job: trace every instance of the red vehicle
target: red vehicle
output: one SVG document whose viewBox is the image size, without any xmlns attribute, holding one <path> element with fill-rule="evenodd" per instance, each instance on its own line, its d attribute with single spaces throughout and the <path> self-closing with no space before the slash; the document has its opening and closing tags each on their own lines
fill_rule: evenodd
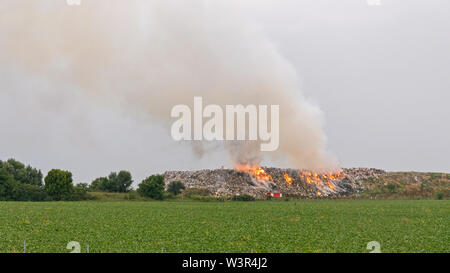
<svg viewBox="0 0 450 273">
<path fill-rule="evenodd" d="M 282 197 L 282 193 L 275 193 L 269 192 L 264 196 L 268 197 L 270 196 L 274 198 L 280 198 Z"/>
</svg>

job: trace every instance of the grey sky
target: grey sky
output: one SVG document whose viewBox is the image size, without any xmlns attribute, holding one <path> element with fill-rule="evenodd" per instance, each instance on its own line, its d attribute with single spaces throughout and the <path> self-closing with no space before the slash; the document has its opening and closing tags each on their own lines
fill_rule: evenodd
<svg viewBox="0 0 450 273">
<path fill-rule="evenodd" d="M 450 2 L 445 0 L 381 0 L 381 6 L 368 6 L 365 0 L 311 0 L 307 1 L 236 1 L 236 8 L 257 22 L 276 45 L 281 53 L 297 69 L 303 93 L 321 108 L 325 115 L 328 149 L 336 156 L 343 167 L 373 167 L 391 170 L 440 171 L 450 172 L 450 107 Z M 51 168 L 71 169 L 77 182 L 90 182 L 93 178 L 106 175 L 111 171 L 129 169 L 138 181 L 150 174 L 170 169 L 188 169 L 213 168 L 231 164 L 222 151 L 215 149 L 199 160 L 195 157 L 190 146 L 173 142 L 166 127 L 152 120 L 123 115 L 112 107 L 96 103 L 69 85 L 59 96 L 49 91 L 53 83 L 44 77 L 33 75 L 17 66 L 0 62 L 0 125 L 2 129 L 0 136 L 0 159 L 15 158 L 47 171 Z M 8 13 L 8 1 L 0 0 L 7 4 L 0 8 L 0 14 Z M 267 165 L 283 165 L 283 158 L 275 162 L 263 161 Z M 6 33 L 0 33 L 4 40 Z"/>
</svg>

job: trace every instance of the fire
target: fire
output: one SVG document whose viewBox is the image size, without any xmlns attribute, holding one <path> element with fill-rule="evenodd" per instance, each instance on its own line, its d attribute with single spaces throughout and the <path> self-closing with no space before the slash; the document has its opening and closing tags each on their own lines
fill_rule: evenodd
<svg viewBox="0 0 450 273">
<path fill-rule="evenodd" d="M 239 171 L 248 173 L 256 178 L 257 180 L 262 181 L 273 181 L 273 179 L 271 175 L 267 173 L 266 172 L 262 167 L 242 165 L 240 165 L 235 167 L 236 170 Z"/>
<path fill-rule="evenodd" d="M 292 178 L 286 173 L 284 173 L 284 178 L 286 182 L 290 185 L 292 185 Z"/>
<path fill-rule="evenodd" d="M 328 185 L 331 190 L 336 190 L 336 187 L 330 182 L 328 182 Z"/>
<path fill-rule="evenodd" d="M 307 171 L 301 171 L 300 174 L 301 178 L 309 184 L 314 184 L 318 186 L 326 186 L 333 191 L 336 190 L 336 186 L 331 182 L 333 181 L 340 180 L 344 178 L 345 174 L 340 171 L 338 171 L 334 173 L 332 172 L 319 174 L 319 173 Z"/>
<path fill-rule="evenodd" d="M 300 176 L 302 180 L 309 184 L 316 185 L 316 188 L 324 193 L 329 191 L 323 191 L 327 188 L 332 191 L 336 191 L 336 185 L 335 181 L 342 180 L 346 175 L 340 171 L 335 172 L 321 173 L 309 171 L 300 171 Z M 274 181 L 272 176 L 266 172 L 263 168 L 258 166 L 239 165 L 234 168 L 238 171 L 248 173 L 259 181 L 267 182 L 268 181 Z M 283 176 L 285 181 L 288 185 L 292 185 L 293 179 L 288 173 L 284 172 Z M 322 194 L 321 192 L 317 192 L 318 196 Z"/>
</svg>

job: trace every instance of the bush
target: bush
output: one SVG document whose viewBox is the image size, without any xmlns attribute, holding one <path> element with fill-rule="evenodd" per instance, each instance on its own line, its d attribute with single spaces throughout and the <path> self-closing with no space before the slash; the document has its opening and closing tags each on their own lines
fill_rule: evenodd
<svg viewBox="0 0 450 273">
<path fill-rule="evenodd" d="M 236 195 L 231 198 L 231 200 L 236 201 L 255 201 L 256 199 L 252 196 L 244 194 L 245 195 Z"/>
<path fill-rule="evenodd" d="M 13 191 L 13 200 L 16 201 L 49 201 L 50 199 L 46 191 L 41 187 L 35 185 L 16 183 L 14 188 Z"/>
<path fill-rule="evenodd" d="M 444 193 L 440 192 L 439 191 L 436 195 L 436 199 L 439 200 L 443 200 L 444 198 Z"/>
<path fill-rule="evenodd" d="M 166 199 L 174 199 L 176 197 L 173 193 L 169 192 L 165 193 L 163 198 Z"/>
<path fill-rule="evenodd" d="M 173 181 L 168 184 L 168 188 L 167 190 L 168 192 L 174 194 L 172 195 L 177 195 L 181 193 L 184 189 L 185 191 L 185 187 L 183 183 L 179 181 Z"/>
<path fill-rule="evenodd" d="M 74 192 L 74 187 L 72 183 L 72 173 L 70 172 L 56 169 L 52 169 L 45 178 L 45 189 L 48 194 L 55 200 L 68 200 L 72 199 L 72 195 Z"/>
<path fill-rule="evenodd" d="M 164 176 L 160 175 L 153 175 L 143 180 L 141 184 L 139 184 L 138 189 L 138 193 L 143 196 L 148 197 L 153 199 L 162 200 L 164 196 L 164 189 L 165 185 L 164 180 Z"/>
<path fill-rule="evenodd" d="M 89 197 L 87 193 L 89 187 L 87 183 L 78 183 L 74 188 L 73 195 L 66 199 L 69 200 L 74 201 L 85 200 L 89 199 Z"/>
</svg>

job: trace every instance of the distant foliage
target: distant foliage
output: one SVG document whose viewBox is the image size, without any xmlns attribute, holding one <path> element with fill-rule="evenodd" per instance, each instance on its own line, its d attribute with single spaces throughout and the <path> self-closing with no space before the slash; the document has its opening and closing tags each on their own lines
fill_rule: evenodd
<svg viewBox="0 0 450 273">
<path fill-rule="evenodd" d="M 118 174 L 115 172 L 110 173 L 108 177 L 101 177 L 94 180 L 91 184 L 89 188 L 90 191 L 94 191 L 115 192 L 129 192 L 133 181 L 132 177 L 130 172 L 122 170 Z"/>
<path fill-rule="evenodd" d="M 132 177 L 130 172 L 121 170 L 118 174 L 115 181 L 116 187 L 116 191 L 119 192 L 128 192 L 130 187 L 131 187 L 132 181 L 133 183 Z"/>
<path fill-rule="evenodd" d="M 185 188 L 184 184 L 180 181 L 173 181 L 168 184 L 167 192 L 174 194 L 172 195 L 177 195 L 181 193 Z"/>
<path fill-rule="evenodd" d="M 6 171 L 5 169 L 1 168 L 0 169 L 0 201 L 7 201 L 14 200 L 13 197 L 13 192 L 15 185 L 16 181 L 14 181 L 13 176 Z"/>
<path fill-rule="evenodd" d="M 139 184 L 138 189 L 138 193 L 143 196 L 158 200 L 162 200 L 164 196 L 164 189 L 165 185 L 164 180 L 164 176 L 160 175 L 153 175 L 143 180 L 141 184 Z"/>
<path fill-rule="evenodd" d="M 72 173 L 68 171 L 65 171 L 57 169 L 52 169 L 45 178 L 45 189 L 48 194 L 55 200 L 71 200 L 74 193 L 74 189 L 72 177 Z"/>
<path fill-rule="evenodd" d="M 86 183 L 78 183 L 78 184 L 74 186 L 74 191 L 70 199 L 70 200 L 75 201 L 90 199 L 89 198 L 87 191 L 88 192 L 89 185 Z"/>
<path fill-rule="evenodd" d="M 42 176 L 41 172 L 34 169 L 29 166 L 25 167 L 25 165 L 13 159 L 11 159 L 5 162 L 0 161 L 0 201 L 42 201 L 49 200 L 49 198 L 42 186 Z"/>
<path fill-rule="evenodd" d="M 39 186 L 43 185 L 42 181 L 43 177 L 42 172 L 28 165 L 28 166 L 14 159 L 10 159 L 6 161 L 0 161 L 0 169 L 4 169 L 8 173 L 13 176 L 13 179 L 21 183 Z"/>
<path fill-rule="evenodd" d="M 109 181 L 107 177 L 101 177 L 97 178 L 91 183 L 89 187 L 89 191 L 100 191 L 104 192 L 108 191 L 109 185 L 108 186 Z"/>
</svg>

